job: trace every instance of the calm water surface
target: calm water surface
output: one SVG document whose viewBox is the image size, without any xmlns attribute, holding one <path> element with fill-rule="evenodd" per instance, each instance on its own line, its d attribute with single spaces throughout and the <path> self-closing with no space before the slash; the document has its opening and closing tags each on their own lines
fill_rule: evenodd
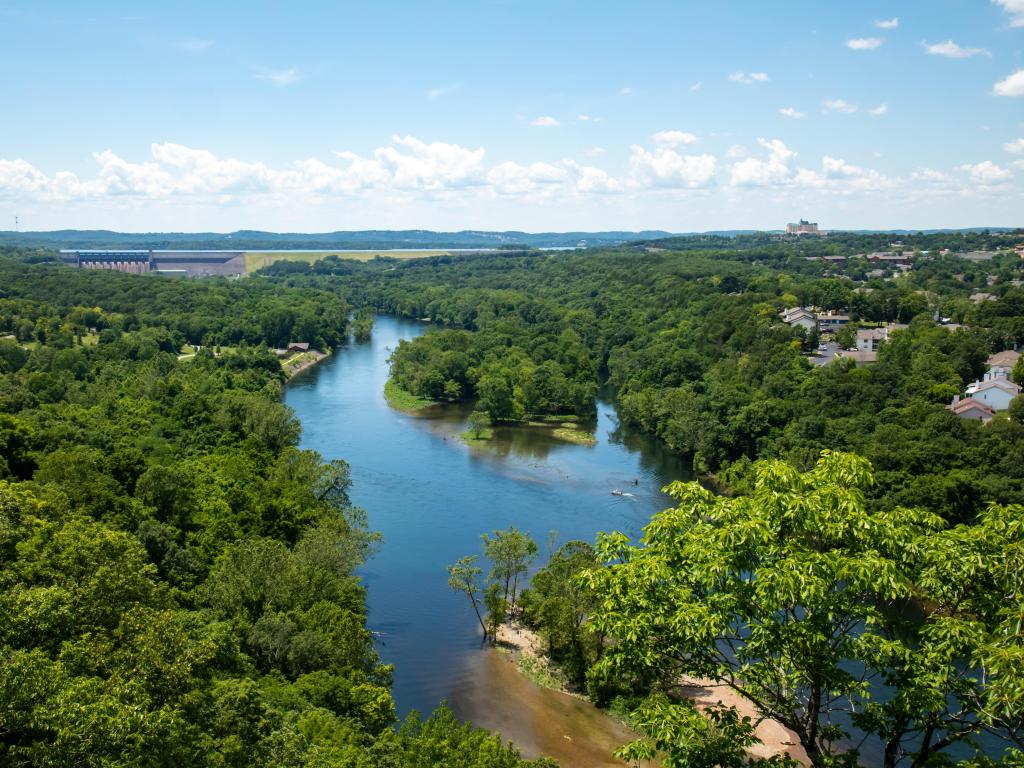
<svg viewBox="0 0 1024 768">
<path fill-rule="evenodd" d="M 383 546 L 361 571 L 368 588 L 369 628 L 382 633 L 379 650 L 384 661 L 395 665 L 393 692 L 400 711 L 432 711 L 442 699 L 451 700 L 457 714 L 477 720 L 472 687 L 482 665 L 479 627 L 467 600 L 448 589 L 446 565 L 467 554 L 480 554 L 480 534 L 513 525 L 536 538 L 545 558 L 550 532 L 557 531 L 559 543 L 576 538 L 592 540 L 598 531 L 620 530 L 634 536 L 653 513 L 670 505 L 659 489 L 671 480 L 689 477 L 682 463 L 651 440 L 619 427 L 613 404 L 599 401 L 595 447 L 557 442 L 542 430 L 523 428 L 499 430 L 495 450 L 470 449 L 459 440 L 467 409 L 439 408 L 424 416 L 411 416 L 391 409 L 381 395 L 388 373 L 387 358 L 400 339 L 410 339 L 424 332 L 426 325 L 378 315 L 371 343 L 352 345 L 292 381 L 284 398 L 302 420 L 304 447 L 318 450 L 326 459 L 343 458 L 351 464 L 354 503 L 368 510 L 370 528 L 383 533 Z M 618 498 L 609 492 L 617 487 L 636 495 Z"/>
</svg>

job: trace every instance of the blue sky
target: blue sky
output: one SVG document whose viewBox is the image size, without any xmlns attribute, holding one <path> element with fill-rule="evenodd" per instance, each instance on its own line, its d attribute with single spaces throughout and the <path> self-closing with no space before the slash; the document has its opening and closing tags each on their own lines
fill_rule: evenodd
<svg viewBox="0 0 1024 768">
<path fill-rule="evenodd" d="M 0 2 L 0 55 L 7 93 L 0 129 L 0 229 L 10 229 L 17 214 L 24 229 L 79 228 L 192 231 L 255 228 L 288 231 L 383 228 L 567 230 L 777 228 L 802 215 L 831 228 L 1024 225 L 1024 0 L 933 0 L 866 2 L 565 2 L 530 0 L 479 2 L 248 2 L 244 3 Z"/>
</svg>

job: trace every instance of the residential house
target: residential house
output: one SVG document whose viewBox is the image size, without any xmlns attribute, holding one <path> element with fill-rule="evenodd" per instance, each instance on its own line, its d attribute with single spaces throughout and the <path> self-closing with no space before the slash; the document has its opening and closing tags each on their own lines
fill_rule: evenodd
<svg viewBox="0 0 1024 768">
<path fill-rule="evenodd" d="M 986 301 L 993 301 L 998 300 L 996 296 L 992 294 L 984 292 L 981 292 L 973 294 L 968 298 L 976 304 L 980 304 Z"/>
<path fill-rule="evenodd" d="M 987 362 L 988 366 L 988 372 L 985 379 L 993 379 L 998 378 L 1009 379 L 1015 366 L 1021 355 L 1019 352 L 1012 350 L 1005 350 L 994 354 L 988 358 Z"/>
<path fill-rule="evenodd" d="M 842 326 L 848 324 L 850 320 L 849 315 L 831 312 L 817 315 L 818 328 L 823 332 L 833 332 Z"/>
<path fill-rule="evenodd" d="M 972 383 L 966 390 L 966 394 L 970 397 L 981 402 L 996 411 L 1006 410 L 1013 399 L 1021 393 L 1021 387 L 1006 379 L 989 379 L 989 380 Z"/>
<path fill-rule="evenodd" d="M 991 408 L 983 403 L 970 397 L 962 398 L 957 394 L 946 408 L 951 411 L 961 419 L 987 422 L 995 415 L 995 411 Z"/>
<path fill-rule="evenodd" d="M 866 254 L 865 258 L 870 262 L 877 264 L 900 265 L 909 266 L 914 252 L 906 251 L 896 253 L 877 252 Z"/>
<path fill-rule="evenodd" d="M 880 344 L 884 341 L 888 341 L 891 335 L 894 331 L 906 329 L 908 326 L 904 324 L 889 324 L 883 327 L 879 328 L 858 329 L 857 334 L 857 349 L 860 351 L 877 351 Z"/>
<path fill-rule="evenodd" d="M 802 307 L 787 308 L 781 313 L 782 321 L 791 326 L 797 325 L 808 331 L 817 327 L 817 319 L 814 313 L 807 309 Z"/>
</svg>

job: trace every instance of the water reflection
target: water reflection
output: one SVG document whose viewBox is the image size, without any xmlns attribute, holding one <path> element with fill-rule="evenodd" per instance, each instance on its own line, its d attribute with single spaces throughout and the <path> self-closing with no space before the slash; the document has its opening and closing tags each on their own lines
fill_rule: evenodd
<svg viewBox="0 0 1024 768">
<path fill-rule="evenodd" d="M 369 626 L 382 634 L 379 650 L 384 661 L 395 665 L 393 692 L 400 711 L 430 711 L 443 699 L 462 695 L 478 673 L 481 653 L 475 617 L 462 598 L 447 588 L 446 565 L 467 554 L 480 554 L 480 534 L 513 525 L 531 534 L 545 552 L 550 530 L 558 531 L 558 540 L 593 539 L 598 531 L 620 530 L 635 537 L 651 515 L 670 504 L 659 490 L 670 481 L 690 477 L 686 467 L 657 443 L 620 425 L 610 399 L 598 403 L 594 432 L 598 444 L 588 447 L 560 441 L 544 428 L 501 426 L 486 449 L 468 448 L 459 437 L 471 407 L 464 405 L 433 408 L 417 416 L 394 411 L 382 399 L 389 354 L 401 338 L 411 338 L 425 331 L 423 324 L 378 316 L 370 343 L 354 344 L 292 381 L 285 398 L 303 423 L 303 447 L 313 448 L 329 459 L 342 458 L 352 464 L 352 501 L 367 510 L 371 527 L 384 535 L 380 552 L 361 570 L 368 587 Z M 610 495 L 616 487 L 636 494 L 631 497 Z M 477 719 L 477 712 L 462 710 L 461 714 Z"/>
</svg>

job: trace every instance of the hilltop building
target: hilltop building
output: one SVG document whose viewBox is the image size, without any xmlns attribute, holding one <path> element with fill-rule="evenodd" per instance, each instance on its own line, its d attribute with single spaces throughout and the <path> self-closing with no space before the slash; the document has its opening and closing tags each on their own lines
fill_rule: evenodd
<svg viewBox="0 0 1024 768">
<path fill-rule="evenodd" d="M 788 223 L 786 229 L 786 233 L 790 235 L 802 235 L 806 234 L 817 235 L 822 234 L 819 230 L 818 223 L 814 222 L 810 222 L 802 219 L 797 223 Z"/>
</svg>

